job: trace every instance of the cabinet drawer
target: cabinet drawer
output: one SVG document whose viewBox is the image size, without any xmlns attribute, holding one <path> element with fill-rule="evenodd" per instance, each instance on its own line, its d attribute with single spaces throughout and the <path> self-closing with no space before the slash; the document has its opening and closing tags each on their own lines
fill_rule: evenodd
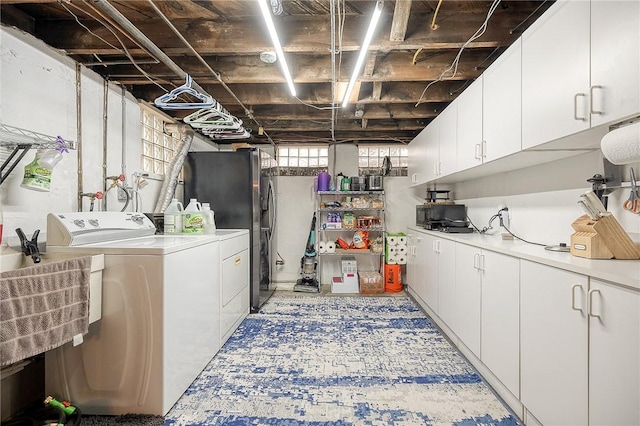
<svg viewBox="0 0 640 426">
<path fill-rule="evenodd" d="M 220 246 L 222 257 L 231 256 L 244 250 L 249 247 L 249 233 L 241 236 L 224 240 L 221 240 Z"/>
<path fill-rule="evenodd" d="M 248 314 L 249 310 L 249 290 L 248 287 L 238 293 L 235 297 L 231 299 L 229 303 L 221 309 L 220 324 L 221 345 L 223 345 L 233 333 Z"/>
<path fill-rule="evenodd" d="M 222 306 L 226 306 L 241 290 L 249 285 L 249 256 L 248 251 L 245 246 L 245 249 L 239 253 L 233 254 L 222 261 L 221 292 Z"/>
</svg>

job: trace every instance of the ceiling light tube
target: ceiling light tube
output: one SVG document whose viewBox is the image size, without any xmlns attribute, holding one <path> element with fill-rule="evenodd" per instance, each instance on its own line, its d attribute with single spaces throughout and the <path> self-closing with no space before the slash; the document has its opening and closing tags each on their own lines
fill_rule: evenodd
<svg viewBox="0 0 640 426">
<path fill-rule="evenodd" d="M 292 96 L 296 97 L 296 91 L 282 48 L 274 25 L 268 3 L 270 0 L 261 0 L 258 2 L 266 24 L 279 60 L 281 68 L 290 90 Z"/>
<path fill-rule="evenodd" d="M 342 107 L 344 108 L 348 105 L 350 96 L 353 90 L 368 50 L 369 45 L 371 41 L 380 17 L 382 11 L 383 1 L 378 1 L 376 5 L 368 28 L 354 69 L 342 102 Z"/>
</svg>

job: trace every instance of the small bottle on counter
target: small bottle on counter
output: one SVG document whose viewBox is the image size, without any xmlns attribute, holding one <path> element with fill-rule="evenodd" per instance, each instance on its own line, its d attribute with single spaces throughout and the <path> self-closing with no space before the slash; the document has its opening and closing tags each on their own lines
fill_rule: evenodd
<svg viewBox="0 0 640 426">
<path fill-rule="evenodd" d="M 183 213 L 184 209 L 182 204 L 175 198 L 173 198 L 164 213 L 164 234 L 176 234 L 182 232 L 183 224 Z"/>
<path fill-rule="evenodd" d="M 200 234 L 204 233 L 204 215 L 202 211 L 202 205 L 195 198 L 191 198 L 189 203 L 186 207 L 183 212 L 183 233 L 189 233 Z"/>
<path fill-rule="evenodd" d="M 204 216 L 204 234 L 211 234 L 215 233 L 216 229 L 215 221 L 214 212 L 210 207 L 210 203 L 202 203 L 202 209 Z"/>
</svg>

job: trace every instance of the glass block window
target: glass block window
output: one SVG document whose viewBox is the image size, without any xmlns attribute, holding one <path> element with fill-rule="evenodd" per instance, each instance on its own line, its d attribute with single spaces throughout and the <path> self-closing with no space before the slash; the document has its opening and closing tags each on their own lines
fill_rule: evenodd
<svg viewBox="0 0 640 426">
<path fill-rule="evenodd" d="M 379 173 L 385 157 L 389 155 L 392 167 L 391 175 L 396 176 L 406 176 L 408 165 L 408 147 L 404 145 L 359 145 L 358 152 L 359 170 L 361 175 L 374 174 Z"/>
<path fill-rule="evenodd" d="M 165 175 L 168 171 L 168 166 L 175 154 L 175 150 L 179 145 L 179 133 L 169 134 L 164 133 L 164 123 L 168 121 L 159 113 L 147 108 L 141 108 L 142 140 L 142 171 L 161 175 Z M 182 178 L 182 171 L 178 179 Z"/>
<path fill-rule="evenodd" d="M 279 147 L 277 151 L 277 160 L 279 168 L 281 174 L 298 175 L 314 175 L 319 171 L 325 171 L 328 167 L 328 146 L 288 146 L 286 147 Z"/>
</svg>

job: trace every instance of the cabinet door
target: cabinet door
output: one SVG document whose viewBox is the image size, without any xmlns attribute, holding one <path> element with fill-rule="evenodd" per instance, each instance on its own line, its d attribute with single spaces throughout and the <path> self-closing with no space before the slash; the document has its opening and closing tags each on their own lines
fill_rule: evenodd
<svg viewBox="0 0 640 426">
<path fill-rule="evenodd" d="M 408 161 L 408 174 L 410 178 L 410 185 L 416 185 L 425 183 L 427 178 L 425 174 L 427 158 L 426 148 L 428 136 L 428 126 L 420 132 L 408 145 L 409 152 Z"/>
<path fill-rule="evenodd" d="M 455 318 L 456 290 L 455 283 L 456 271 L 455 254 L 455 242 L 448 240 L 441 240 L 438 256 L 438 267 L 439 271 L 438 282 L 438 315 L 450 328 Z"/>
<path fill-rule="evenodd" d="M 593 97 L 591 123 L 594 126 L 605 123 L 610 123 L 640 112 L 640 1 L 614 1 L 592 0 L 591 5 L 591 89 Z"/>
<path fill-rule="evenodd" d="M 521 260 L 521 272 L 520 277 L 521 289 L 520 304 L 521 314 L 521 400 L 530 412 L 544 425 L 571 425 L 582 426 L 587 424 L 587 402 L 588 398 L 587 377 L 587 334 L 586 303 L 587 277 L 558 269 L 527 261 Z"/>
<path fill-rule="evenodd" d="M 613 286 L 591 278 L 589 296 L 591 300 L 590 318 L 589 369 L 589 415 L 590 425 L 640 425 L 640 292 Z"/>
<path fill-rule="evenodd" d="M 440 244 L 440 240 L 431 236 L 425 236 L 421 242 L 419 251 L 425 259 L 424 271 L 423 272 L 426 279 L 424 288 L 421 296 L 425 303 L 436 313 L 438 313 L 438 290 L 439 270 L 438 245 Z"/>
<path fill-rule="evenodd" d="M 427 127 L 427 131 L 426 158 L 425 167 L 423 172 L 426 177 L 425 181 L 428 182 L 435 180 L 439 176 L 440 148 L 440 127 L 441 117 L 436 117 Z"/>
<path fill-rule="evenodd" d="M 588 98 L 589 94 L 589 65 L 590 3 L 586 1 L 558 1 L 522 35 L 522 149 L 530 148 L 589 128 Z"/>
<path fill-rule="evenodd" d="M 480 329 L 481 319 L 480 310 L 481 284 L 480 249 L 470 246 L 462 244 L 456 244 L 455 248 L 456 270 L 455 276 L 456 296 L 456 313 L 453 330 L 462 341 L 476 356 L 480 357 Z"/>
<path fill-rule="evenodd" d="M 483 270 L 481 306 L 481 360 L 509 390 L 514 396 L 519 397 L 519 301 L 519 259 L 501 254 L 482 250 L 481 266 Z"/>
<path fill-rule="evenodd" d="M 521 40 L 519 39 L 483 73 L 483 138 L 485 142 L 485 162 L 497 159 L 518 152 L 521 148 L 521 132 L 522 128 L 521 105 L 521 84 L 522 80 L 521 63 Z"/>
<path fill-rule="evenodd" d="M 422 291 L 421 289 L 424 285 L 425 277 L 420 275 L 422 270 L 425 268 L 420 265 L 421 261 L 423 264 L 425 258 L 418 256 L 419 243 L 423 237 L 419 235 L 413 234 L 408 234 L 408 251 L 409 253 L 407 257 L 407 277 L 408 285 L 415 294 L 419 295 Z"/>
<path fill-rule="evenodd" d="M 457 133 L 457 104 L 454 100 L 440 115 L 439 120 L 440 135 L 439 142 L 439 161 L 437 169 L 437 173 L 439 177 L 445 176 L 456 171 Z"/>
<path fill-rule="evenodd" d="M 464 170 L 483 163 L 483 158 L 482 150 L 483 146 L 483 97 L 482 76 L 473 83 L 454 101 L 458 103 L 458 119 L 457 124 L 458 138 L 457 161 L 457 170 Z"/>
</svg>

